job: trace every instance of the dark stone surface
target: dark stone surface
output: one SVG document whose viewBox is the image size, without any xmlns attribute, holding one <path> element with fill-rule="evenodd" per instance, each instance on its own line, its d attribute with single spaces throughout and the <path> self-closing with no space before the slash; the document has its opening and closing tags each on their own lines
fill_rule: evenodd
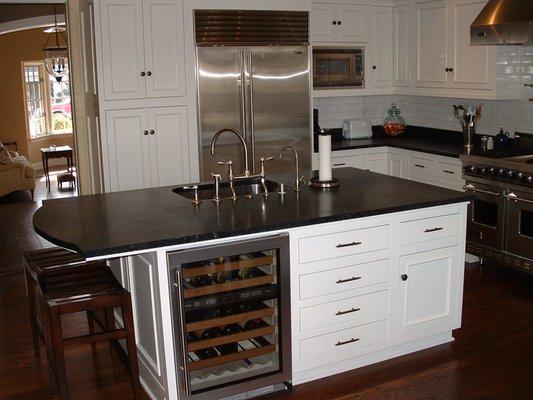
<svg viewBox="0 0 533 400">
<path fill-rule="evenodd" d="M 306 186 L 298 193 L 289 189 L 283 199 L 276 191 L 267 198 L 260 196 L 238 199 L 236 203 L 226 198 L 217 207 L 211 200 L 204 200 L 197 209 L 186 199 L 172 192 L 172 187 L 165 187 L 45 201 L 42 207 L 35 212 L 33 222 L 35 231 L 46 239 L 56 244 L 78 252 L 86 258 L 199 241 L 343 220 L 420 208 L 467 201 L 473 197 L 469 194 L 352 168 L 338 168 L 334 173 L 341 183 L 340 187 L 330 192 L 317 191 Z M 276 181 L 291 182 L 291 177 L 287 175 L 270 177 Z"/>
<path fill-rule="evenodd" d="M 408 126 L 404 134 L 396 137 L 389 136 L 384 133 L 381 126 L 372 126 L 373 136 L 366 139 L 356 139 L 350 140 L 342 138 L 342 129 L 332 129 L 332 150 L 336 151 L 374 147 L 387 146 L 451 157 L 457 158 L 465 152 L 462 144 L 463 140 L 461 132 L 414 126 Z M 315 139 L 315 152 L 318 152 L 317 143 Z"/>
</svg>

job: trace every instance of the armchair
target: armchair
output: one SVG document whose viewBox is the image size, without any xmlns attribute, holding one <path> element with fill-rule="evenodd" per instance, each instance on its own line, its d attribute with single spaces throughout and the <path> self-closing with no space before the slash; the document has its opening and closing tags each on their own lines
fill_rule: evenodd
<svg viewBox="0 0 533 400">
<path fill-rule="evenodd" d="M 20 156 L 17 152 L 10 152 L 13 162 L 6 164 L 0 164 L 0 196 L 2 196 L 17 190 L 29 190 L 33 200 L 35 186 L 34 171 L 28 161 L 24 156 Z"/>
</svg>

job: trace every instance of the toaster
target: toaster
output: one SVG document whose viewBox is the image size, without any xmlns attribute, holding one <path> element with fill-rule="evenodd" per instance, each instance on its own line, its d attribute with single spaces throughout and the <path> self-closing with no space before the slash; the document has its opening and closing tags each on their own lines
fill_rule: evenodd
<svg viewBox="0 0 533 400">
<path fill-rule="evenodd" d="M 368 138 L 372 136 L 372 130 L 371 125 L 369 120 L 363 119 L 348 119 L 343 122 L 342 131 L 343 138 L 348 139 L 355 139 Z"/>
</svg>

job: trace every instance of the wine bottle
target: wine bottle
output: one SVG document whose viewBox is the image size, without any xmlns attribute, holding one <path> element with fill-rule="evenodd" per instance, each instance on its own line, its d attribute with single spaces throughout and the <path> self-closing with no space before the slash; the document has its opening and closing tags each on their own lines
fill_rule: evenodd
<svg viewBox="0 0 533 400">
<path fill-rule="evenodd" d="M 205 329 L 199 335 L 200 340 L 204 340 L 216 338 L 221 336 L 222 334 L 222 330 L 218 327 L 213 327 Z"/>
<path fill-rule="evenodd" d="M 203 320 L 206 320 L 218 318 L 221 316 L 221 312 L 220 310 L 215 308 L 216 309 L 211 309 L 206 311 L 202 314 L 200 318 Z"/>
<path fill-rule="evenodd" d="M 240 306 L 242 312 L 248 312 L 266 308 L 268 307 L 262 302 L 260 301 L 252 301 L 254 302 L 249 302 L 245 303 Z"/>
<path fill-rule="evenodd" d="M 250 268 L 246 268 L 240 269 L 238 273 L 239 279 L 249 279 L 258 277 L 266 275 L 266 273 L 256 267 L 248 267 Z"/>
<path fill-rule="evenodd" d="M 214 282 L 210 275 L 200 275 L 191 279 L 190 282 L 193 287 L 200 287 L 210 285 Z"/>
<path fill-rule="evenodd" d="M 234 305 L 227 305 L 220 308 L 220 314 L 222 317 L 229 316 L 236 314 L 238 314 L 240 311 L 238 307 Z"/>
<path fill-rule="evenodd" d="M 229 335 L 238 333 L 242 331 L 243 330 L 240 325 L 236 323 L 232 323 L 232 324 L 227 325 L 222 328 L 222 335 Z"/>
<path fill-rule="evenodd" d="M 262 318 L 258 318 L 251 320 L 247 321 L 244 325 L 244 329 L 245 331 L 257 329 L 264 327 L 269 326 Z M 254 337 L 254 341 L 255 339 L 259 344 L 261 346 L 269 345 L 271 343 L 263 337 Z"/>
<path fill-rule="evenodd" d="M 213 281 L 216 283 L 225 283 L 233 281 L 237 279 L 237 278 L 234 271 L 224 271 L 217 273 L 213 274 Z"/>
<path fill-rule="evenodd" d="M 238 345 L 236 341 L 231 343 L 226 343 L 215 347 L 222 355 L 234 353 L 238 352 Z M 225 336 L 235 334 L 241 332 L 242 328 L 238 324 L 235 323 L 224 326 L 221 330 L 221 334 Z"/>
</svg>

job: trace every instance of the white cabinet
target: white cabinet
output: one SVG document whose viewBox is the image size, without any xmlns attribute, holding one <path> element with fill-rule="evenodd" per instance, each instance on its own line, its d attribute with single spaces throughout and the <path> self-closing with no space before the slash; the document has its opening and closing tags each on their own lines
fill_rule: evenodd
<svg viewBox="0 0 533 400">
<path fill-rule="evenodd" d="M 388 174 L 387 159 L 387 153 L 380 153 L 364 154 L 364 168 L 370 171 L 384 174 Z"/>
<path fill-rule="evenodd" d="M 424 333 L 450 330 L 455 328 L 459 317 L 458 309 L 460 300 L 458 295 L 460 291 L 458 286 L 462 281 L 459 275 L 461 271 L 460 262 L 464 261 L 459 252 L 459 246 L 452 246 L 425 252 L 407 255 L 400 257 L 399 268 L 398 335 L 404 337 L 424 332 Z"/>
<path fill-rule="evenodd" d="M 393 53 L 394 57 L 393 80 L 393 85 L 396 87 L 407 87 L 411 85 L 411 51 L 412 41 L 411 39 L 413 6 L 409 5 L 394 7 L 394 39 Z"/>
<path fill-rule="evenodd" d="M 414 82 L 415 86 L 429 87 L 444 87 L 447 81 L 449 61 L 447 58 L 447 44 L 446 5 L 444 1 L 438 1 L 436 2 L 424 3 L 415 5 L 415 35 L 414 39 L 415 47 L 414 74 Z"/>
<path fill-rule="evenodd" d="M 312 3 L 311 10 L 311 22 L 310 26 L 311 38 L 313 42 L 365 42 L 368 40 L 367 29 L 368 7 L 364 5 L 341 4 L 321 3 Z"/>
<path fill-rule="evenodd" d="M 407 157 L 403 154 L 389 153 L 387 158 L 388 162 L 388 175 L 397 177 L 402 178 L 406 178 L 407 174 Z"/>
<path fill-rule="evenodd" d="M 361 155 L 352 155 L 354 156 L 340 157 L 336 157 L 332 158 L 332 167 L 335 168 L 348 167 L 352 167 L 362 169 L 364 168 L 364 157 Z"/>
<path fill-rule="evenodd" d="M 189 179 L 189 154 L 187 120 L 187 110 L 185 106 L 167 107 L 148 109 L 114 110 L 106 113 L 108 180 L 108 190 L 113 191 L 128 190 L 182 183 Z"/>
<path fill-rule="evenodd" d="M 104 99 L 111 100 L 182 96 L 186 94 L 183 19 L 182 1 L 178 0 L 102 0 L 100 4 L 100 16 L 103 80 L 104 84 Z"/>
<path fill-rule="evenodd" d="M 388 87 L 392 86 L 393 76 L 393 53 L 391 52 L 393 39 L 393 11 L 392 7 L 376 7 L 370 7 L 371 34 L 369 40 L 368 50 L 366 54 L 367 59 L 366 64 L 371 67 L 367 69 L 368 81 L 372 87 Z"/>
</svg>

